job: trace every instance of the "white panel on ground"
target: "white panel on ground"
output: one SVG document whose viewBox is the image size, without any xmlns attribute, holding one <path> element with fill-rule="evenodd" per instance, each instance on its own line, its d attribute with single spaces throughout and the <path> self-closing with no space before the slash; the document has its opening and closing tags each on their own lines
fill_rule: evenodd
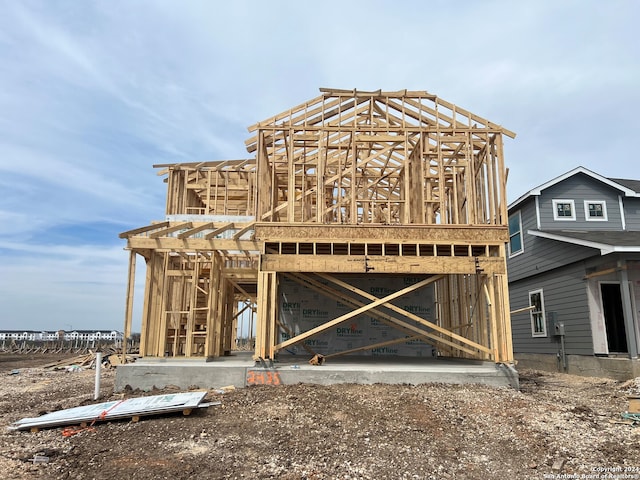
<svg viewBox="0 0 640 480">
<path fill-rule="evenodd" d="M 103 421 L 136 416 L 144 416 L 209 406 L 210 404 L 201 404 L 208 391 L 198 391 L 196 392 L 180 393 L 132 398 L 72 408 L 50 413 L 34 418 L 25 418 L 11 424 L 8 428 L 14 430 L 77 424 L 97 420 Z"/>
</svg>

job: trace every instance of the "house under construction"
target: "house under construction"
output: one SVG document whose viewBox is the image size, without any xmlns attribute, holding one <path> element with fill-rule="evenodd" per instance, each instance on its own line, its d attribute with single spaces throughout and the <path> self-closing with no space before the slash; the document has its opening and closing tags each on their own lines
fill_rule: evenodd
<svg viewBox="0 0 640 480">
<path fill-rule="evenodd" d="M 147 357 L 219 357 L 241 348 L 251 349 L 256 359 L 274 359 L 280 354 L 322 355 L 439 356 L 486 360 L 501 363 L 513 362 L 505 245 L 508 241 L 506 179 L 503 151 L 503 134 L 514 139 L 515 133 L 424 91 L 370 91 L 321 89 L 318 97 L 251 126 L 246 144 L 251 159 L 157 165 L 167 184 L 166 219 L 123 233 L 130 255 L 125 335 L 130 337 L 136 260 L 139 254 L 146 261 L 146 281 L 142 315 L 141 354 Z"/>
</svg>

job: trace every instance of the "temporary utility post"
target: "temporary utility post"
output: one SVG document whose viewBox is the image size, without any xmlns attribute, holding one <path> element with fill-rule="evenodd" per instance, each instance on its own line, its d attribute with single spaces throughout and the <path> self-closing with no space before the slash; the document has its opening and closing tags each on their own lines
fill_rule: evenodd
<svg viewBox="0 0 640 480">
<path fill-rule="evenodd" d="M 100 396 L 100 376 L 102 357 L 102 353 L 97 351 L 96 355 L 95 372 L 95 383 L 94 396 L 94 400 L 97 400 Z"/>
</svg>

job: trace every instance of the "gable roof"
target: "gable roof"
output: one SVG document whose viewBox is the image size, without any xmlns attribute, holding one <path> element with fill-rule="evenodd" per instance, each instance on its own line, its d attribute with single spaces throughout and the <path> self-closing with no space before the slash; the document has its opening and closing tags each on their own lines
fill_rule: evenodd
<svg viewBox="0 0 640 480">
<path fill-rule="evenodd" d="M 504 136 L 513 138 L 516 134 L 499 125 L 424 91 L 374 91 L 321 89 L 318 97 L 248 127 L 252 135 L 245 143 L 248 152 L 256 155 L 258 184 L 257 219 L 261 221 L 289 221 L 319 222 L 334 219 L 341 223 L 380 221 L 391 223 L 437 223 L 437 219 L 451 223 L 487 225 L 505 223 L 506 190 L 502 142 Z M 482 184 L 482 188 L 467 188 Z"/>
<path fill-rule="evenodd" d="M 394 91 L 369 91 L 320 88 L 321 95 L 306 102 L 248 127 L 249 133 L 262 129 L 303 129 L 307 127 L 327 126 L 336 127 L 343 125 L 366 123 L 373 131 L 377 129 L 383 131 L 390 127 L 402 127 L 408 129 L 437 129 L 475 128 L 499 132 L 515 139 L 516 133 L 444 100 L 426 91 L 410 91 L 406 90 Z M 256 134 L 245 141 L 247 149 L 251 154 L 257 150 L 258 135 Z M 275 135 L 275 131 L 266 133 L 265 141 L 270 143 L 271 137 Z"/>
<path fill-rule="evenodd" d="M 640 197 L 640 181 L 636 180 L 630 180 L 607 178 L 581 166 L 579 166 L 525 193 L 507 207 L 510 210 L 532 196 L 537 196 L 541 195 L 542 191 L 565 180 L 566 179 L 578 174 L 584 174 L 621 192 L 628 197 Z"/>
</svg>

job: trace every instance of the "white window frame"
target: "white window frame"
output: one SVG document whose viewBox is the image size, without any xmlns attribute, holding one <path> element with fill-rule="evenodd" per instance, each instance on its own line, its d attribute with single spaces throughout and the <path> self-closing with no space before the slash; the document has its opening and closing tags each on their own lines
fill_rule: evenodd
<svg viewBox="0 0 640 480">
<path fill-rule="evenodd" d="M 574 200 L 570 199 L 552 199 L 553 210 L 553 214 L 554 220 L 559 221 L 576 221 L 576 215 L 575 204 Z M 572 217 L 564 217 L 558 216 L 557 211 L 557 204 L 571 204 L 572 213 Z"/>
<path fill-rule="evenodd" d="M 548 336 L 547 331 L 547 327 L 545 307 L 543 289 L 537 289 L 528 292 L 529 300 L 529 304 L 531 307 L 531 296 L 535 294 L 540 294 L 541 311 L 535 311 L 533 308 L 529 311 L 531 323 L 531 327 L 532 337 L 537 338 L 542 338 Z M 534 315 L 541 314 L 542 322 L 542 331 L 536 331 L 535 324 L 535 319 Z"/>
<path fill-rule="evenodd" d="M 524 239 L 522 225 L 521 212 L 517 210 L 517 212 L 509 216 L 509 224 L 511 218 L 516 215 L 518 216 L 519 230 L 520 240 L 521 246 L 520 250 L 516 251 L 517 252 L 512 252 L 511 247 L 511 239 L 513 235 L 509 231 L 509 240 L 508 244 L 509 258 L 511 258 L 521 254 L 524 252 Z"/>
<path fill-rule="evenodd" d="M 606 204 L 606 201 L 594 200 L 584 200 L 585 220 L 588 221 L 606 221 L 608 220 Z M 593 204 L 598 204 L 602 206 L 603 217 L 589 217 L 589 205 Z"/>
</svg>

